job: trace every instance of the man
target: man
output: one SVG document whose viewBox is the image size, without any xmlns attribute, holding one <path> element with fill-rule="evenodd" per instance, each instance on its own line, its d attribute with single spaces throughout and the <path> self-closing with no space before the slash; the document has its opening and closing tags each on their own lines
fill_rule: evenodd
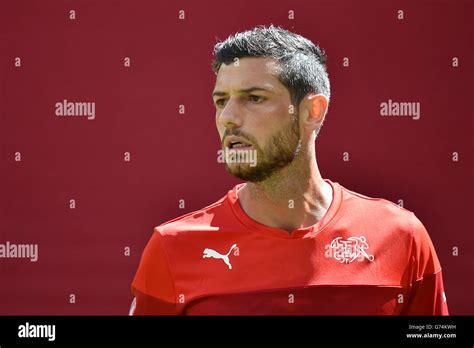
<svg viewBox="0 0 474 348">
<path fill-rule="evenodd" d="M 413 213 L 383 199 L 372 198 L 350 191 L 338 183 L 322 178 L 316 161 L 315 140 L 327 113 L 331 91 L 323 52 L 309 40 L 277 27 L 257 27 L 230 37 L 215 46 L 213 68 L 217 75 L 213 98 L 216 109 L 216 124 L 226 155 L 226 167 L 229 172 L 246 182 L 235 187 L 214 204 L 157 226 L 144 252 L 132 285 L 134 297 L 130 314 L 137 315 L 448 315 L 440 263 L 427 231 Z M 244 160 L 252 157 L 257 159 L 254 164 Z"/>
</svg>

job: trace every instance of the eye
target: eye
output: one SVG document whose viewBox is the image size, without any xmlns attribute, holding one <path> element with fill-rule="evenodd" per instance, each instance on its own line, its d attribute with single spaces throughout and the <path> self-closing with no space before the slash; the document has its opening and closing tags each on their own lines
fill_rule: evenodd
<svg viewBox="0 0 474 348">
<path fill-rule="evenodd" d="M 261 96 L 253 95 L 249 95 L 249 100 L 254 103 L 260 103 L 264 101 L 265 99 L 265 97 Z"/>
<path fill-rule="evenodd" d="M 224 106 L 225 106 L 226 100 L 222 98 L 220 99 L 215 100 L 214 104 L 215 104 L 216 107 L 220 108 Z"/>
</svg>

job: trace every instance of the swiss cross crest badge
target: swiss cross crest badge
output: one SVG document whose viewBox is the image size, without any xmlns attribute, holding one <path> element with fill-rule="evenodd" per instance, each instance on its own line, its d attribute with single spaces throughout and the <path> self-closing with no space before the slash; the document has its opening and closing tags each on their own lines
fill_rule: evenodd
<svg viewBox="0 0 474 348">
<path fill-rule="evenodd" d="M 332 250 L 334 258 L 342 263 L 351 263 L 362 255 L 368 260 L 373 263 L 374 259 L 374 256 L 367 253 L 366 250 L 369 246 L 365 237 L 361 236 L 362 237 L 350 237 L 345 240 L 341 237 L 337 237 L 331 242 L 330 247 Z"/>
</svg>

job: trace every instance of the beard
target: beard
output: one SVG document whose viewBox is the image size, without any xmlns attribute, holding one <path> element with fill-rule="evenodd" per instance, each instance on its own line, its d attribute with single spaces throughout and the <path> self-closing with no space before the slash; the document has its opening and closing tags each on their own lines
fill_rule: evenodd
<svg viewBox="0 0 474 348">
<path fill-rule="evenodd" d="M 256 163 L 253 167 L 248 163 L 226 163 L 226 170 L 231 174 L 244 181 L 253 182 L 261 182 L 267 179 L 280 170 L 295 160 L 301 149 L 301 144 L 299 128 L 298 115 L 295 115 L 290 125 L 272 135 L 263 149 L 258 146 L 255 138 L 238 130 L 230 131 L 226 130 L 223 139 L 228 135 L 234 135 L 239 136 L 251 142 L 252 146 L 252 150 L 256 150 Z"/>
</svg>

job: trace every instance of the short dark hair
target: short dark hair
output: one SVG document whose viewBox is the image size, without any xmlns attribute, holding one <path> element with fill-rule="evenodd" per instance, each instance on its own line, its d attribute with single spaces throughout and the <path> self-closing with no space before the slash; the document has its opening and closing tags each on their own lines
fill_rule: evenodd
<svg viewBox="0 0 474 348">
<path fill-rule="evenodd" d="M 289 90 L 292 102 L 296 107 L 308 93 L 321 93 L 330 98 L 330 84 L 326 68 L 326 55 L 317 45 L 302 36 L 278 27 L 271 25 L 269 27 L 261 26 L 229 36 L 225 41 L 217 43 L 214 48 L 214 60 L 212 64 L 213 71 L 217 74 L 223 63 L 227 65 L 234 62 L 235 58 L 252 57 L 267 57 L 274 58 L 279 64 L 279 70 L 278 77 L 281 83 Z"/>
</svg>

